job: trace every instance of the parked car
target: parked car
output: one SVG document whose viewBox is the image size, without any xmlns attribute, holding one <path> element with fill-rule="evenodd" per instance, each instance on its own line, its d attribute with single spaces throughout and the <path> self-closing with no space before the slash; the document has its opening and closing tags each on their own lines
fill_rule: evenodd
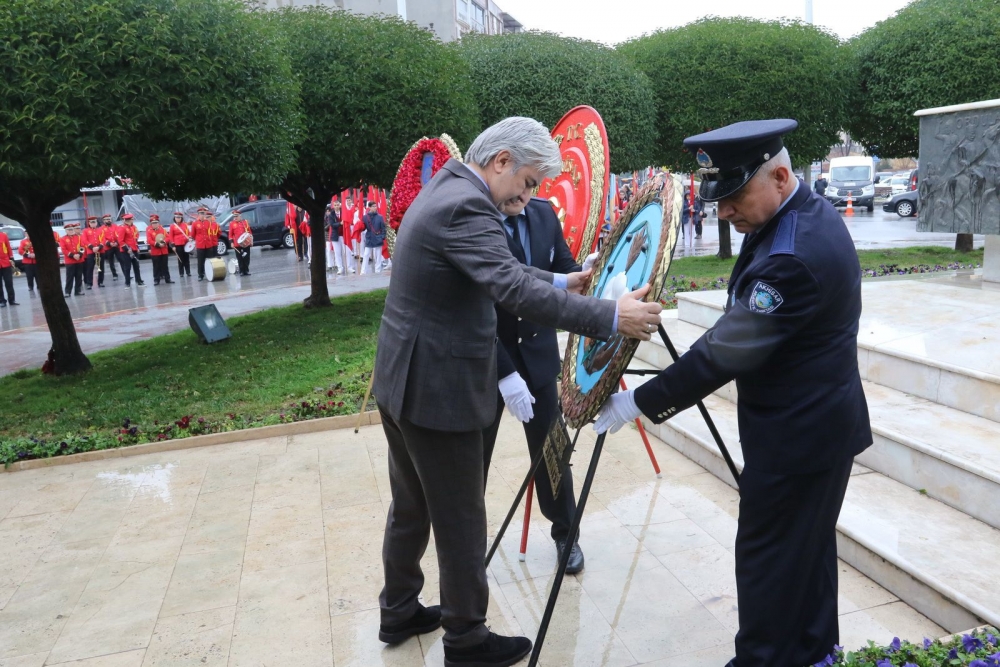
<svg viewBox="0 0 1000 667">
<path fill-rule="evenodd" d="M 900 174 L 892 177 L 890 181 L 892 189 L 891 194 L 895 195 L 896 194 L 907 191 L 909 188 L 909 174 Z"/>
<path fill-rule="evenodd" d="M 918 191 L 918 186 L 919 180 L 918 175 L 919 169 L 914 169 L 910 171 L 908 176 L 909 180 L 909 184 L 908 189 L 912 191 Z"/>
<path fill-rule="evenodd" d="M 18 249 L 21 242 L 26 236 L 26 232 L 22 227 L 12 225 L 8 226 L 0 225 L 0 231 L 7 235 L 13 252 L 13 263 L 18 270 L 21 270 L 22 264 L 22 257 Z"/>
<path fill-rule="evenodd" d="M 891 197 L 888 201 L 883 204 L 883 210 L 886 212 L 895 212 L 901 217 L 911 217 L 917 214 L 919 203 L 919 193 L 916 191 L 904 191 Z"/>
<path fill-rule="evenodd" d="M 148 226 L 147 222 L 135 220 L 134 225 L 138 232 L 138 237 L 137 241 L 138 247 L 138 255 L 140 259 L 150 256 L 149 251 L 149 246 L 146 240 L 146 230 Z"/>
<path fill-rule="evenodd" d="M 275 200 L 264 200 L 246 203 L 234 208 L 249 222 L 252 232 L 254 246 L 262 246 L 269 245 L 277 248 L 294 249 L 294 238 L 285 225 L 286 201 L 282 199 Z M 220 232 L 217 251 L 220 256 L 226 254 L 233 244 L 228 234 L 229 224 L 234 216 L 230 213 L 220 223 Z"/>
<path fill-rule="evenodd" d="M 846 206 L 850 199 L 854 207 L 864 207 L 870 212 L 874 210 L 875 185 L 881 181 L 875 172 L 875 163 L 871 157 L 863 156 L 849 156 L 831 159 L 829 184 L 825 194 L 826 198 L 835 206 Z"/>
</svg>

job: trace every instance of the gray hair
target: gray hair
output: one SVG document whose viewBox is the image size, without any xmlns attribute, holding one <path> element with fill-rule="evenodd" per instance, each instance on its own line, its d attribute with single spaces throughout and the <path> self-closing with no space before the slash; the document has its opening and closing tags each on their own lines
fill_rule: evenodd
<svg viewBox="0 0 1000 667">
<path fill-rule="evenodd" d="M 786 168 L 791 172 L 792 167 L 787 147 L 783 147 L 781 151 L 761 166 L 753 178 L 758 178 L 763 180 L 768 178 L 769 176 L 777 167 L 782 166 Z"/>
<path fill-rule="evenodd" d="M 546 177 L 554 177 L 560 173 L 562 166 L 562 159 L 558 145 L 554 142 L 545 126 L 531 118 L 514 116 L 506 118 L 483 131 L 474 141 L 467 151 L 465 158 L 466 162 L 476 164 L 484 168 L 502 151 L 506 150 L 512 155 L 514 171 L 526 165 L 534 166 Z"/>
</svg>

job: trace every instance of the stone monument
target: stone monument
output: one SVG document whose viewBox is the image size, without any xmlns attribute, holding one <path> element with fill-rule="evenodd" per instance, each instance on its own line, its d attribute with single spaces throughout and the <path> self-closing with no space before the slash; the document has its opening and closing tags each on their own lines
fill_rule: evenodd
<svg viewBox="0 0 1000 667">
<path fill-rule="evenodd" d="M 1000 282 L 1000 99 L 920 110 L 914 114 L 920 118 L 919 159 L 919 212 L 918 231 L 934 232 L 985 234 L 986 238 L 983 277 L 985 281 Z"/>
</svg>

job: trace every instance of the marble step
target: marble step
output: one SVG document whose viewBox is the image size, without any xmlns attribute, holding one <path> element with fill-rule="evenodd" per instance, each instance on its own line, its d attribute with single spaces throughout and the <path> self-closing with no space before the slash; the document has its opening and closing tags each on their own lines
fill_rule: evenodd
<svg viewBox="0 0 1000 667">
<path fill-rule="evenodd" d="M 858 457 L 859 462 L 915 490 L 920 491 L 996 528 L 1000 527 L 1000 426 L 996 422 L 868 381 L 863 381 L 873 430 L 873 445 Z M 679 353 L 683 353 L 705 330 L 679 319 L 668 311 L 664 318 L 664 327 Z M 658 339 L 640 344 L 636 360 L 663 369 L 671 362 L 668 352 Z M 733 382 L 716 391 L 714 395 L 735 404 L 737 394 Z"/>
<path fill-rule="evenodd" d="M 937 623 L 953 633 L 984 623 L 998 624 L 1000 617 L 1000 531 L 982 522 L 860 464 L 856 463 L 838 524 L 838 545 L 840 557 Z M 693 408 L 660 425 L 644 420 L 649 435 L 676 449 L 730 485 L 735 484 L 700 414 Z M 723 399 L 711 395 L 705 402 L 722 437 L 740 469 L 743 461 L 738 438 L 735 405 Z"/>
<path fill-rule="evenodd" d="M 858 343 L 859 368 L 863 379 L 1000 423 L 1000 292 L 970 289 L 920 280 L 864 281 L 862 291 L 864 307 L 860 323 Z M 684 292 L 678 295 L 678 320 L 704 328 L 710 328 L 722 313 L 726 297 L 725 291 Z"/>
</svg>

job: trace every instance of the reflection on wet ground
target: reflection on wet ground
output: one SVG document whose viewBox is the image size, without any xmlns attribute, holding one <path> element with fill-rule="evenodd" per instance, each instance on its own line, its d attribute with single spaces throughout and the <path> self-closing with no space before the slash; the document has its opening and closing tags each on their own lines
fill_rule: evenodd
<svg viewBox="0 0 1000 667">
<path fill-rule="evenodd" d="M 0 664 L 52 665 L 87 659 L 86 666 L 187 665 L 442 665 L 441 631 L 388 648 L 377 641 L 381 538 L 389 496 L 384 436 L 378 425 L 358 433 L 342 430 L 85 463 L 0 475 Z M 566 579 L 541 658 L 544 665 L 636 665 L 718 667 L 730 659 L 737 618 L 733 555 L 738 501 L 736 492 L 662 443 L 653 443 L 664 477 L 656 479 L 637 433 L 626 428 L 608 440 L 582 526 L 581 544 L 588 562 L 584 573 Z M 536 511 L 532 516 L 526 560 L 519 562 L 520 514 L 505 537 L 490 569 L 489 623 L 496 632 L 535 634 L 557 561 L 546 520 Z M 898 636 L 914 640 L 944 635 L 944 631 L 846 564 L 841 564 L 841 640 L 849 648 Z M 502 427 L 486 496 L 491 531 L 499 525 L 529 464 L 521 428 L 507 416 Z M 438 572 L 433 541 L 425 557 L 424 603 L 438 602 Z M 573 461 L 581 470 L 591 454 L 594 438 L 585 430 Z"/>
</svg>

